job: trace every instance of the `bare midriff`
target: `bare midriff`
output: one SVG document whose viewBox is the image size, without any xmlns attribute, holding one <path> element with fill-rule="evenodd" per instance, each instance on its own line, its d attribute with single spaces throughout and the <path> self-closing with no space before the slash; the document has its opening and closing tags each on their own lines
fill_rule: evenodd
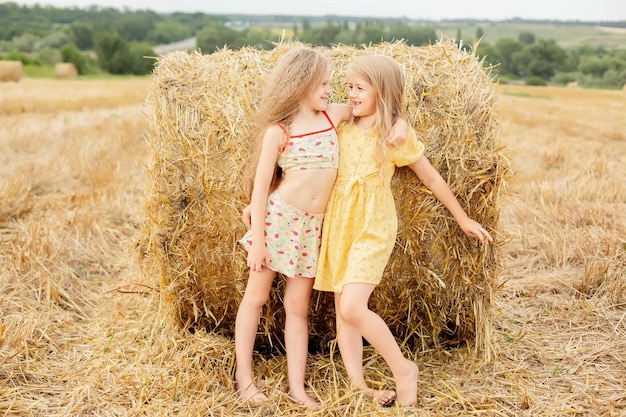
<svg viewBox="0 0 626 417">
<path fill-rule="evenodd" d="M 337 169 L 333 168 L 321 168 L 317 169 L 295 170 L 283 173 L 283 179 L 277 190 L 280 195 L 282 200 L 291 205 L 305 211 L 315 214 L 323 214 L 326 210 L 327 204 L 337 176 Z"/>
</svg>

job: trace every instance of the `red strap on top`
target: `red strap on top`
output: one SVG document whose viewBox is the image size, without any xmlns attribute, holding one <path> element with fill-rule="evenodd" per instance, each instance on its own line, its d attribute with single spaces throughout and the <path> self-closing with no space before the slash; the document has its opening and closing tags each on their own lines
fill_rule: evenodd
<svg viewBox="0 0 626 417">
<path fill-rule="evenodd" d="M 328 115 L 326 111 L 322 111 L 322 112 L 332 127 L 330 128 L 314 132 L 304 134 L 295 136 L 293 136 L 294 138 L 306 136 L 323 132 L 331 130 L 331 129 L 336 130 L 336 129 L 332 121 Z M 285 134 L 285 141 L 281 150 L 281 153 L 285 150 L 288 140 L 291 137 L 284 126 L 278 122 L 277 126 L 278 126 L 282 129 Z"/>
<path fill-rule="evenodd" d="M 322 111 L 322 112 L 325 116 L 329 122 L 332 127 L 332 128 L 336 130 L 336 129 L 332 121 L 328 115 L 326 111 Z"/>
</svg>

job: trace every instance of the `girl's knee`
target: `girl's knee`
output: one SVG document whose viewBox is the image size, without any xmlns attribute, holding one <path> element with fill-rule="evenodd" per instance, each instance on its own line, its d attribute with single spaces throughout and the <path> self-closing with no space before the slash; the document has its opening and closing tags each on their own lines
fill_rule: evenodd
<svg viewBox="0 0 626 417">
<path fill-rule="evenodd" d="M 267 302 L 269 297 L 268 295 L 251 293 L 246 292 L 241 302 L 241 306 L 245 306 L 245 308 L 252 309 L 261 309 Z"/>
<path fill-rule="evenodd" d="M 286 314 L 299 317 L 307 317 L 309 309 L 309 302 L 313 284 L 313 280 L 308 278 L 291 278 L 291 281 L 287 281 L 287 283 L 283 300 L 284 309 Z"/>
<path fill-rule="evenodd" d="M 301 317 L 308 318 L 309 305 L 308 300 L 298 299 L 290 299 L 284 298 L 284 306 L 285 314 L 291 317 Z"/>
<path fill-rule="evenodd" d="M 365 315 L 368 310 L 368 305 L 360 302 L 351 302 L 348 300 L 342 300 L 338 308 L 337 314 L 340 318 L 348 324 L 353 325 L 357 324 Z"/>
</svg>

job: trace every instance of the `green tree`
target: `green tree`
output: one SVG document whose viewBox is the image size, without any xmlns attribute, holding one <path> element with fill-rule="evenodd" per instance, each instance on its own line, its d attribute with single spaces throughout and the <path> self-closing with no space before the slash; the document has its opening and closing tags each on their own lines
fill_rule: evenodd
<svg viewBox="0 0 626 417">
<path fill-rule="evenodd" d="M 93 29 L 91 25 L 83 22 L 73 22 L 69 27 L 70 32 L 73 38 L 75 45 L 81 50 L 88 50 L 93 48 Z"/>
<path fill-rule="evenodd" d="M 17 61 L 21 61 L 25 65 L 33 65 L 40 66 L 41 64 L 39 60 L 28 55 L 17 51 L 13 51 L 8 53 L 0 58 L 2 60 Z"/>
<path fill-rule="evenodd" d="M 496 49 L 494 45 L 493 45 L 488 42 L 484 41 L 480 42 L 476 50 L 476 55 L 481 58 L 484 58 L 484 64 L 487 66 L 495 66 L 496 71 L 500 72 L 501 62 Z"/>
<path fill-rule="evenodd" d="M 123 39 L 128 42 L 135 41 L 144 41 L 146 37 L 154 27 L 155 15 L 151 12 L 138 12 L 128 15 L 123 13 L 122 17 L 116 20 L 114 27 Z"/>
<path fill-rule="evenodd" d="M 599 78 L 603 77 L 604 73 L 609 70 L 609 60 L 602 57 L 586 55 L 581 57 L 578 68 L 581 73 Z"/>
<path fill-rule="evenodd" d="M 626 70 L 621 74 L 615 70 L 611 69 L 606 71 L 603 75 L 602 80 L 605 85 L 610 86 L 616 86 L 620 87 L 626 83 L 626 78 L 623 77 L 626 75 Z"/>
<path fill-rule="evenodd" d="M 39 45 L 38 43 L 38 48 L 59 48 L 71 42 L 72 42 L 72 36 L 64 31 L 56 31 L 49 34 L 40 40 Z"/>
<path fill-rule="evenodd" d="M 407 44 L 415 46 L 427 45 L 437 40 L 437 35 L 436 31 L 432 28 L 426 27 L 418 27 L 413 29 L 411 36 L 407 40 Z"/>
<path fill-rule="evenodd" d="M 341 30 L 343 31 L 339 32 L 335 38 L 335 43 L 337 44 L 350 45 L 356 45 L 355 32 L 356 31 L 350 30 Z"/>
<path fill-rule="evenodd" d="M 404 23 L 399 23 L 392 25 L 389 29 L 390 36 L 391 40 L 404 40 L 408 45 L 410 40 L 413 36 L 413 28 L 408 25 Z"/>
<path fill-rule="evenodd" d="M 300 41 L 307 43 L 315 45 L 325 46 L 329 46 L 335 43 L 337 35 L 341 32 L 341 28 L 329 21 L 323 26 L 303 31 Z"/>
<path fill-rule="evenodd" d="M 73 45 L 67 45 L 60 49 L 62 60 L 64 62 L 72 63 L 76 66 L 78 74 L 84 75 L 93 72 L 93 61 L 89 57 L 82 53 Z"/>
<path fill-rule="evenodd" d="M 253 27 L 246 30 L 244 34 L 243 44 L 259 49 L 263 49 L 268 50 L 274 47 L 273 43 L 279 41 L 279 36 L 268 29 L 257 27 Z"/>
<path fill-rule="evenodd" d="M 531 86 L 546 86 L 547 82 L 541 77 L 537 76 L 532 76 L 527 78 L 525 84 Z"/>
<path fill-rule="evenodd" d="M 389 28 L 389 39 L 394 40 L 399 40 L 404 39 L 407 45 L 415 46 L 426 45 L 437 39 L 436 31 L 432 28 L 426 27 L 411 27 L 405 24 L 400 23 Z"/>
<path fill-rule="evenodd" d="M 362 38 L 360 39 L 360 43 L 368 45 L 371 44 L 376 44 L 380 43 L 385 40 L 385 32 L 384 28 L 380 25 L 376 24 L 371 24 L 373 25 L 368 25 L 363 28 L 362 34 Z"/>
<path fill-rule="evenodd" d="M 502 38 L 497 40 L 494 46 L 493 62 L 498 62 L 501 64 L 499 72 L 502 74 L 506 74 L 518 76 L 522 74 L 517 63 L 514 59 L 514 55 L 522 50 L 523 44 L 511 38 Z"/>
<path fill-rule="evenodd" d="M 38 57 L 42 65 L 50 66 L 54 66 L 56 63 L 63 62 L 63 58 L 59 49 L 53 48 L 41 48 L 38 53 Z"/>
<path fill-rule="evenodd" d="M 105 33 L 97 35 L 94 43 L 94 47 L 99 65 L 103 70 L 112 74 L 127 74 L 132 72 L 133 61 L 128 43 L 117 33 Z"/>
<path fill-rule="evenodd" d="M 131 57 L 131 61 L 130 73 L 138 75 L 143 75 L 151 73 L 154 68 L 156 54 L 149 44 L 140 42 L 133 42 L 129 44 L 129 52 Z"/>
<path fill-rule="evenodd" d="M 477 41 L 483 38 L 484 36 L 484 32 L 483 28 L 479 26 L 476 31 L 476 39 Z"/>
<path fill-rule="evenodd" d="M 567 58 L 566 52 L 563 48 L 559 47 L 555 40 L 551 39 L 541 39 L 533 44 L 525 46 L 522 50 L 513 55 L 513 59 L 523 74 L 528 77 L 536 76 L 545 79 L 549 79 L 553 77 L 558 69 L 564 64 Z"/>
<path fill-rule="evenodd" d="M 148 33 L 146 37 L 147 41 L 153 44 L 166 44 L 176 42 L 191 37 L 192 35 L 191 31 L 179 22 L 168 20 L 161 22 L 157 22 L 153 28 Z"/>
<path fill-rule="evenodd" d="M 519 33 L 518 37 L 518 41 L 523 44 L 529 45 L 535 43 L 535 35 L 532 33 L 528 31 L 523 31 Z"/>
<path fill-rule="evenodd" d="M 12 49 L 19 52 L 36 52 L 38 43 L 40 42 L 40 38 L 37 36 L 29 33 L 25 33 L 21 35 L 14 37 L 11 41 Z"/>
<path fill-rule="evenodd" d="M 230 28 L 220 25 L 214 24 L 206 27 L 197 33 L 197 45 L 200 50 L 207 53 L 211 53 L 226 46 L 231 49 L 239 49 L 244 45 L 245 35 Z"/>
</svg>

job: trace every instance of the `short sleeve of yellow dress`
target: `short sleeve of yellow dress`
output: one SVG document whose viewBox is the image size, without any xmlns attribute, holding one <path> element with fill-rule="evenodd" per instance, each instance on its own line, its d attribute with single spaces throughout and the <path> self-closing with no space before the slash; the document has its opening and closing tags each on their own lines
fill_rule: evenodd
<svg viewBox="0 0 626 417">
<path fill-rule="evenodd" d="M 341 292 L 345 284 L 356 283 L 379 284 L 395 243 L 397 231 L 397 215 L 390 184 L 395 167 L 408 165 L 422 157 L 424 149 L 423 143 L 418 140 L 415 132 L 411 128 L 406 143 L 398 147 L 388 147 L 382 174 L 376 162 L 377 142 L 376 137 L 372 134 L 361 130 L 352 123 L 339 126 L 338 133 L 340 149 L 338 176 L 325 214 L 322 232 L 322 240 L 314 288 L 323 291 Z"/>
</svg>

